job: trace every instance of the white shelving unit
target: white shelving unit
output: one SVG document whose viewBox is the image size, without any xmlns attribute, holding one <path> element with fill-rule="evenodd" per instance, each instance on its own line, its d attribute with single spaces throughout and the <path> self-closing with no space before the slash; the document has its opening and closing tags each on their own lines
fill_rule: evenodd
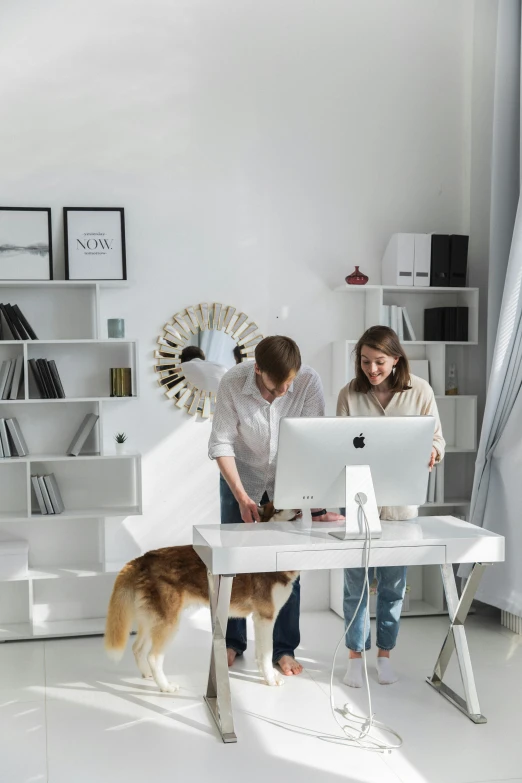
<svg viewBox="0 0 522 783">
<path fill-rule="evenodd" d="M 18 399 L 0 401 L 0 418 L 16 417 L 27 442 L 29 452 L 27 456 L 0 459 L 0 533 L 29 542 L 29 567 L 27 575 L 13 579 L 0 579 L 0 641 L 99 633 L 103 631 L 105 611 L 114 579 L 114 565 L 107 562 L 105 554 L 106 520 L 142 514 L 141 473 L 141 456 L 133 453 L 119 455 L 104 452 L 103 431 L 104 406 L 119 402 L 131 403 L 139 394 L 137 341 L 107 338 L 100 322 L 100 301 L 104 288 L 127 287 L 127 282 L 19 281 L 0 281 L 0 302 L 17 303 L 39 337 L 36 341 L 0 340 L 0 361 L 22 355 L 24 362 L 24 380 Z M 27 368 L 30 358 L 55 359 L 67 398 L 62 399 L 40 399 Z M 31 474 L 52 473 L 56 476 L 65 506 L 63 514 L 41 515 L 32 493 Z M 133 398 L 110 398 L 110 367 L 132 367 Z M 98 422 L 78 457 L 67 457 L 66 450 L 86 413 L 98 414 Z"/>
<path fill-rule="evenodd" d="M 332 387 L 335 394 L 354 377 L 354 349 L 358 340 L 367 328 L 382 322 L 381 314 L 383 305 L 395 305 L 406 308 L 416 336 L 420 338 L 424 336 L 424 310 L 431 307 L 464 306 L 469 308 L 468 342 L 402 341 L 408 359 L 424 359 L 429 361 L 430 382 L 435 394 L 446 444 L 446 457 L 438 469 L 438 497 L 436 502 L 426 503 L 420 510 L 420 514 L 452 514 L 465 517 L 469 510 L 473 470 L 470 460 L 474 461 L 477 444 L 477 396 L 472 394 L 445 395 L 446 369 L 449 363 L 456 363 L 458 370 L 459 391 L 467 390 L 463 369 L 464 352 L 468 346 L 478 345 L 479 292 L 478 288 L 424 287 L 407 287 L 374 285 L 352 286 L 346 284 L 335 288 L 336 292 L 347 294 L 350 310 L 350 332 L 345 339 L 332 343 Z M 439 569 L 433 566 L 413 567 L 408 570 L 408 582 L 410 586 L 410 611 L 404 616 L 413 616 L 445 613 L 446 609 Z M 342 615 L 342 571 L 331 571 L 330 596 L 331 609 Z"/>
</svg>

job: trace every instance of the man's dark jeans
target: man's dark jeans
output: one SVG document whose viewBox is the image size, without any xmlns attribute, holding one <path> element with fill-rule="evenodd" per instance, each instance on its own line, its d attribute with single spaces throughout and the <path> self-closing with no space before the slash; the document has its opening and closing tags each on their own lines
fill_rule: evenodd
<svg viewBox="0 0 522 783">
<path fill-rule="evenodd" d="M 290 597 L 279 613 L 274 627 L 273 638 L 273 660 L 275 664 L 284 655 L 294 656 L 295 650 L 300 642 L 299 620 L 300 606 L 300 583 L 299 578 L 293 584 L 293 589 Z M 242 523 L 239 505 L 225 480 L 220 476 L 221 524 Z M 240 656 L 245 650 L 247 645 L 246 626 L 246 620 L 242 618 L 235 618 L 228 621 L 226 636 L 226 647 L 235 650 Z M 260 503 L 266 503 L 269 499 L 265 491 Z"/>
</svg>

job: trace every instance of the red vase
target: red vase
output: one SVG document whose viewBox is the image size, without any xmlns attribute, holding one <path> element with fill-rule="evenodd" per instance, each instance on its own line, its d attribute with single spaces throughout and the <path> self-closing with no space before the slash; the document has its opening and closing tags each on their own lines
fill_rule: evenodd
<svg viewBox="0 0 522 783">
<path fill-rule="evenodd" d="M 345 278 L 346 283 L 350 285 L 364 285 L 368 283 L 369 278 L 363 273 L 359 270 L 359 266 L 355 266 L 355 271 L 353 272 Z"/>
</svg>

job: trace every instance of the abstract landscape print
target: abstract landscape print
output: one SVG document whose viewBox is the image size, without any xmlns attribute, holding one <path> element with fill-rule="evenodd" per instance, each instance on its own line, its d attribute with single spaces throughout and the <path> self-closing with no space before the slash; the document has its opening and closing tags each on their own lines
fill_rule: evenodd
<svg viewBox="0 0 522 783">
<path fill-rule="evenodd" d="M 51 212 L 50 208 L 32 208 L 0 207 L 0 280 L 52 280 L 52 255 Z"/>
</svg>

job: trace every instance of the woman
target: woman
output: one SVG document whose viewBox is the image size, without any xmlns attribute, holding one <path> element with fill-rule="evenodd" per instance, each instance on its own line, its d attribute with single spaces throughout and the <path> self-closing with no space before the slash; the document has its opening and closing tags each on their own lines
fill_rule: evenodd
<svg viewBox="0 0 522 783">
<path fill-rule="evenodd" d="M 429 468 L 443 459 L 445 445 L 433 390 L 426 381 L 410 374 L 408 360 L 395 332 L 387 326 L 374 326 L 367 330 L 356 345 L 355 378 L 338 393 L 337 416 L 386 416 L 429 415 L 435 417 L 435 430 Z M 389 660 L 390 652 L 395 646 L 398 633 L 400 616 L 406 587 L 406 567 L 377 567 L 377 640 L 378 654 L 377 663 L 378 679 L 381 684 L 390 684 L 398 680 Z M 370 647 L 369 623 L 366 617 L 366 601 L 365 597 L 346 637 L 346 644 L 349 650 L 349 661 L 344 683 L 352 687 L 363 687 L 362 655 L 363 643 L 367 651 Z M 344 584 L 344 612 L 346 627 L 351 622 L 364 586 L 364 568 L 345 569 Z M 418 517 L 418 507 L 381 507 L 380 518 L 386 520 L 406 520 Z M 363 638 L 365 626 L 368 630 L 367 638 Z"/>
</svg>

